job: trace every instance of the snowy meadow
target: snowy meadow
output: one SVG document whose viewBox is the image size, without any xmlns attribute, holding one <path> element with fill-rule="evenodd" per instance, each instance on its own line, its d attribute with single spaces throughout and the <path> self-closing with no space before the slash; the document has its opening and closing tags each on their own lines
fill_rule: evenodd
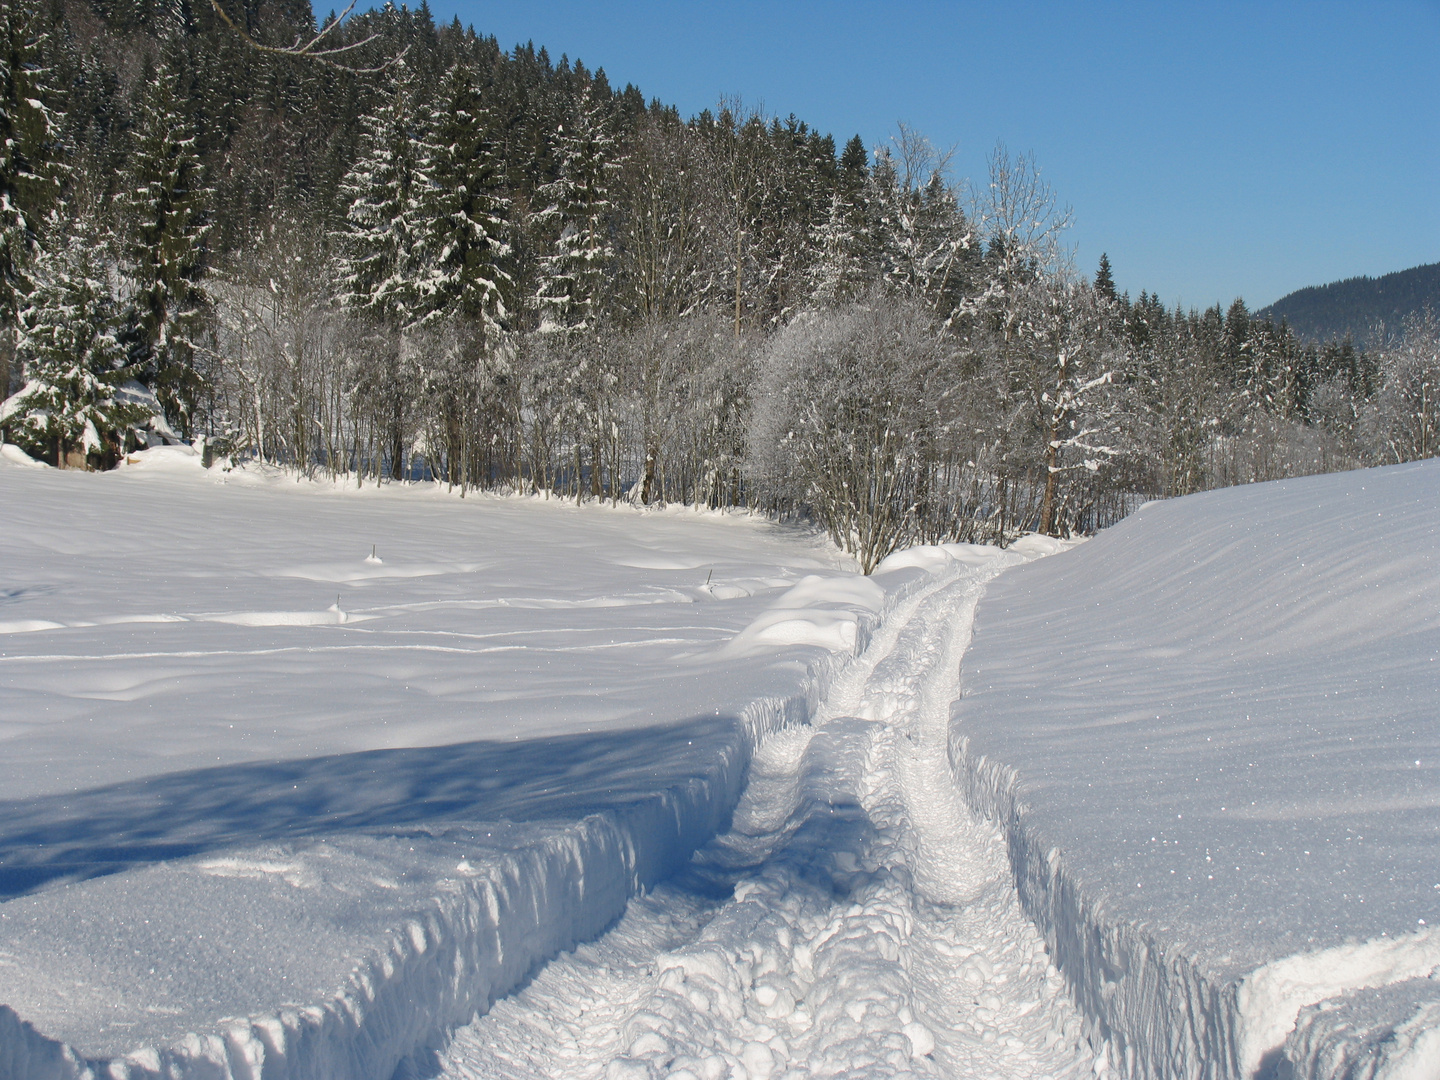
<svg viewBox="0 0 1440 1080">
<path fill-rule="evenodd" d="M 8 447 L 0 468 L 0 731 L 0 1076 L 716 1077 L 1429 1075 L 1437 1054 L 1440 893 L 1435 887 L 1437 639 L 1436 467 L 1427 463 L 1240 488 L 1150 505 L 1083 545 L 1027 537 L 1007 549 L 955 544 L 902 550 L 867 577 L 820 536 L 753 516 L 444 492 L 440 485 L 337 486 L 263 468 L 206 469 L 186 447 L 147 450 L 106 475 L 38 468 Z"/>
</svg>

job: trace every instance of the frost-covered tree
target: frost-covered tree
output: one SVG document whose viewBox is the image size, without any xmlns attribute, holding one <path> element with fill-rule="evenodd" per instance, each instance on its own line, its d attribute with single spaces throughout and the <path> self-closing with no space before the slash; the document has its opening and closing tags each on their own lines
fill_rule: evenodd
<svg viewBox="0 0 1440 1080">
<path fill-rule="evenodd" d="M 72 465 L 109 466 L 123 451 L 127 430 L 148 420 L 150 411 L 120 389 L 135 376 L 120 336 L 121 314 L 113 276 L 101 258 L 94 234 L 76 222 L 55 251 L 41 253 L 34 268 L 36 285 L 20 314 L 17 352 L 23 366 L 24 387 L 0 407 L 0 420 L 13 440 L 35 456 L 47 458 L 62 468 Z"/>
<path fill-rule="evenodd" d="M 811 236 L 815 255 L 809 274 L 811 305 L 821 308 L 830 307 L 851 300 L 864 290 L 869 276 L 864 257 L 867 244 L 864 229 L 852 204 L 838 192 L 832 195 L 827 216 L 813 228 Z"/>
<path fill-rule="evenodd" d="M 154 72 L 141 102 L 138 133 L 124 187 L 117 199 L 118 215 L 126 231 L 123 248 L 125 269 L 131 280 L 134 325 L 130 334 L 132 358 L 146 376 L 171 421 L 188 437 L 199 386 L 194 360 L 196 340 L 208 316 L 209 300 L 205 285 L 208 272 L 211 192 L 206 186 L 193 128 L 173 72 L 164 67 Z"/>
<path fill-rule="evenodd" d="M 971 279 L 977 275 L 979 248 L 953 189 L 945 180 L 950 154 L 938 151 L 924 136 L 902 123 L 895 138 L 896 154 L 882 148 L 871 175 L 870 200 L 874 203 L 881 276 L 893 290 L 928 306 L 943 318 L 951 317 L 974 283 Z"/>
<path fill-rule="evenodd" d="M 706 257 L 709 240 L 705 211 L 704 172 L 698 136 L 671 112 L 646 116 L 633 134 L 617 187 L 624 201 L 619 208 L 622 228 L 618 267 L 618 287 L 612 294 L 612 309 L 620 318 L 641 321 L 663 320 L 694 310 L 709 288 Z"/>
<path fill-rule="evenodd" d="M 1043 179 L 1036 163 L 1024 154 L 1012 158 L 1003 144 L 997 144 L 989 159 L 988 185 L 975 195 L 972 219 L 986 243 L 986 288 L 963 306 L 958 315 L 980 314 L 1008 341 L 1015 335 L 1023 308 L 1028 302 L 1027 287 L 1043 275 L 1063 266 L 1067 256 L 1060 239 L 1073 218 L 1068 207 L 1061 207 L 1052 188 Z"/>
<path fill-rule="evenodd" d="M 1440 456 L 1440 320 L 1431 308 L 1421 315 L 1407 319 L 1400 337 L 1383 348 L 1380 363 L 1381 388 L 1368 419 L 1378 460 L 1389 462 L 1402 462 Z"/>
<path fill-rule="evenodd" d="M 873 293 L 854 305 L 797 319 L 778 334 L 761 356 L 754 417 L 750 429 L 750 471 L 766 498 L 806 507 L 839 545 L 856 557 L 865 573 L 915 535 L 917 503 L 937 433 L 936 414 L 927 391 L 945 364 L 947 343 L 934 319 L 919 306 Z"/>
<path fill-rule="evenodd" d="M 379 107 L 364 121 L 359 155 L 340 188 L 347 205 L 345 224 L 336 240 L 341 253 L 337 265 L 339 300 L 370 322 L 370 360 L 362 382 L 380 428 L 384 430 L 390 476 L 401 477 L 412 401 L 416 388 L 410 362 L 413 358 L 403 333 L 424 313 L 420 295 L 429 276 L 426 213 L 431 185 L 425 170 L 426 116 L 418 106 L 419 80 L 409 64 L 402 59 L 394 65 Z"/>
<path fill-rule="evenodd" d="M 621 165 L 605 102 L 597 98 L 588 84 L 573 109 L 571 120 L 557 133 L 558 178 L 537 193 L 545 205 L 535 223 L 555 237 L 552 246 L 540 259 L 538 284 L 533 303 L 539 314 L 541 332 L 594 330 L 601 320 L 615 249 L 611 240 L 612 188 Z"/>
</svg>

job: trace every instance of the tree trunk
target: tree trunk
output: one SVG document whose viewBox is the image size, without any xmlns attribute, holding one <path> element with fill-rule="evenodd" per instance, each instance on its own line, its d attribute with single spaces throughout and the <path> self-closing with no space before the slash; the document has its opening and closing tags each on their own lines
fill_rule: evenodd
<svg viewBox="0 0 1440 1080">
<path fill-rule="evenodd" d="M 1057 426 L 1053 421 L 1049 427 L 1045 459 L 1046 478 L 1039 525 L 1039 532 L 1045 535 L 1055 535 L 1054 524 L 1054 504 L 1058 472 L 1057 449 L 1055 445 L 1057 432 Z"/>
<path fill-rule="evenodd" d="M 9 397 L 15 349 L 15 328 L 7 326 L 0 329 L 0 402 Z"/>
</svg>

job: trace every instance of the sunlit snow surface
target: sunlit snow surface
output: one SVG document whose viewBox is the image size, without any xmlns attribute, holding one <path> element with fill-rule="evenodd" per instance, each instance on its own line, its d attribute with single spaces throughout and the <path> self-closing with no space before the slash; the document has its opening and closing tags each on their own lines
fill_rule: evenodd
<svg viewBox="0 0 1440 1080">
<path fill-rule="evenodd" d="M 1239 1071 L 1253 1070 L 1288 1034 L 1301 1007 L 1355 988 L 1429 976 L 1440 958 L 1440 685 L 1440 463 L 1430 462 L 1230 489 L 1148 506 L 1075 551 L 1014 570 L 994 583 L 980 605 L 951 738 L 961 774 L 981 777 L 971 793 L 991 810 L 1020 812 L 1011 847 L 1028 897 L 1091 1005 L 1147 1063 L 1196 1061 L 1237 1046 Z M 1194 973 L 1220 992 L 1240 979 L 1231 1032 L 1225 1005 L 1186 979 Z"/>
</svg>

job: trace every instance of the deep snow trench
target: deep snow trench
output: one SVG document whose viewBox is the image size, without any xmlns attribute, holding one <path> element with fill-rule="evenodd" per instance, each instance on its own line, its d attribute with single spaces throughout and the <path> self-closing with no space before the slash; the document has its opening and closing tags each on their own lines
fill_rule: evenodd
<svg viewBox="0 0 1440 1080">
<path fill-rule="evenodd" d="M 700 850 L 688 871 L 636 900 L 608 934 L 549 963 L 526 988 L 458 1032 L 442 1058 L 417 1065 L 453 1077 L 717 1080 L 721 1078 L 946 1076 L 1075 1077 L 1108 1072 L 1082 1035 L 1082 1023 L 1036 929 L 1020 909 L 999 828 L 972 815 L 954 786 L 947 757 L 948 722 L 976 602 L 985 582 L 1023 556 L 996 552 L 945 574 L 894 610 L 863 655 L 840 676 L 810 726 L 785 729 L 759 746 L 731 829 Z"/>
</svg>

